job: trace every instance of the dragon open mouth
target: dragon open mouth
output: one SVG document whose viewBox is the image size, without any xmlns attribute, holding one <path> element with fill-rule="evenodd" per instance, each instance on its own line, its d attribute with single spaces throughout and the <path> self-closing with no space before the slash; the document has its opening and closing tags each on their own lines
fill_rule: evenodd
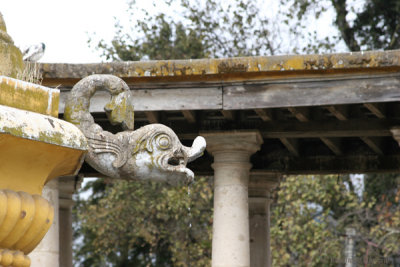
<svg viewBox="0 0 400 267">
<path fill-rule="evenodd" d="M 191 170 L 186 167 L 186 163 L 184 158 L 182 157 L 180 157 L 173 156 L 168 158 L 169 159 L 165 161 L 163 161 L 167 163 L 166 168 L 167 170 L 180 173 L 185 174 L 186 177 L 188 182 L 192 182 L 194 178 L 194 174 Z"/>
<path fill-rule="evenodd" d="M 185 159 L 176 157 L 172 157 L 170 158 L 169 158 L 167 163 L 170 165 L 175 166 L 184 165 L 184 160 Z"/>
</svg>

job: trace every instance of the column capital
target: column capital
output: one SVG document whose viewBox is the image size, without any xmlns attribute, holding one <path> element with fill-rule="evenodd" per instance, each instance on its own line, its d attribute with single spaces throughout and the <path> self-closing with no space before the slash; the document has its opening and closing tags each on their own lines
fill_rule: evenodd
<svg viewBox="0 0 400 267">
<path fill-rule="evenodd" d="M 254 170 L 250 172 L 249 187 L 249 206 L 250 214 L 266 214 L 266 213 L 271 202 L 271 192 L 278 186 L 280 179 L 282 175 L 279 173 L 261 170 Z"/>
<path fill-rule="evenodd" d="M 262 136 L 258 130 L 252 131 L 230 131 L 208 132 L 204 132 L 200 134 L 206 139 L 207 143 L 207 151 L 214 155 L 220 152 L 242 151 L 247 153 L 250 155 L 254 153 L 259 150 L 261 145 L 263 142 Z"/>
<path fill-rule="evenodd" d="M 253 170 L 250 172 L 249 187 L 249 197 L 268 197 L 272 190 L 274 190 L 278 185 L 282 176 L 282 174 L 274 172 L 267 171 L 261 170 Z"/>
<path fill-rule="evenodd" d="M 75 191 L 80 188 L 81 183 L 83 179 L 82 177 L 78 176 L 67 176 L 63 177 L 59 177 L 58 180 L 59 198 L 59 202 L 60 208 L 67 209 L 71 208 L 75 202 L 72 200 L 72 196 Z"/>
<path fill-rule="evenodd" d="M 58 188 L 61 196 L 62 195 L 72 195 L 76 190 L 80 188 L 81 183 L 83 179 L 81 176 L 66 176 L 62 177 L 59 177 L 58 180 Z"/>
</svg>

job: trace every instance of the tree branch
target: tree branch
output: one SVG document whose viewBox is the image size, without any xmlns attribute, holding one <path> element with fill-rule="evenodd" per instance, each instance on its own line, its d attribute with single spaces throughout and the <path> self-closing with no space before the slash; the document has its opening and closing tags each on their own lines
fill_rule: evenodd
<svg viewBox="0 0 400 267">
<path fill-rule="evenodd" d="M 355 34 L 354 30 L 348 23 L 346 19 L 347 13 L 348 13 L 346 9 L 346 0 L 332 0 L 332 4 L 335 9 L 336 13 L 336 20 L 335 22 L 338 27 L 338 28 L 341 33 L 343 39 L 348 47 L 351 51 L 360 51 L 360 47 L 355 38 Z"/>
</svg>

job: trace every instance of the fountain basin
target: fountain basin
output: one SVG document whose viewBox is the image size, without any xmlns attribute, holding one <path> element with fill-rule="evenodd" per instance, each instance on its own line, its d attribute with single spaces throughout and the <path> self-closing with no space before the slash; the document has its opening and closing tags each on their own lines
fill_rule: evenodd
<svg viewBox="0 0 400 267">
<path fill-rule="evenodd" d="M 59 91 L 41 86 L 2 76 L 0 80 L 0 266 L 8 266 L 21 267 L 30 266 L 30 261 L 27 255 L 38 245 L 49 229 L 52 224 L 54 216 L 54 207 L 45 199 L 41 196 L 43 187 L 50 180 L 60 176 L 73 175 L 77 174 L 83 162 L 87 149 L 87 141 L 82 132 L 72 124 L 57 118 L 58 108 Z"/>
</svg>

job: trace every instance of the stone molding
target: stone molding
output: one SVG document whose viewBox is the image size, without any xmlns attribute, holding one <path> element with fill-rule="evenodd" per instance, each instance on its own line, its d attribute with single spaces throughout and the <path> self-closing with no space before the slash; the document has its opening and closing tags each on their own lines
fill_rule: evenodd
<svg viewBox="0 0 400 267">
<path fill-rule="evenodd" d="M 237 160 L 246 162 L 248 161 L 248 158 L 244 158 L 240 160 L 240 157 L 244 157 L 249 156 L 254 153 L 260 149 L 260 145 L 263 143 L 263 139 L 261 135 L 257 129 L 253 131 L 236 131 L 206 132 L 200 133 L 207 141 L 207 150 L 214 156 L 215 162 L 232 162 L 232 160 Z M 216 154 L 226 154 L 221 157 L 215 158 Z"/>
</svg>

